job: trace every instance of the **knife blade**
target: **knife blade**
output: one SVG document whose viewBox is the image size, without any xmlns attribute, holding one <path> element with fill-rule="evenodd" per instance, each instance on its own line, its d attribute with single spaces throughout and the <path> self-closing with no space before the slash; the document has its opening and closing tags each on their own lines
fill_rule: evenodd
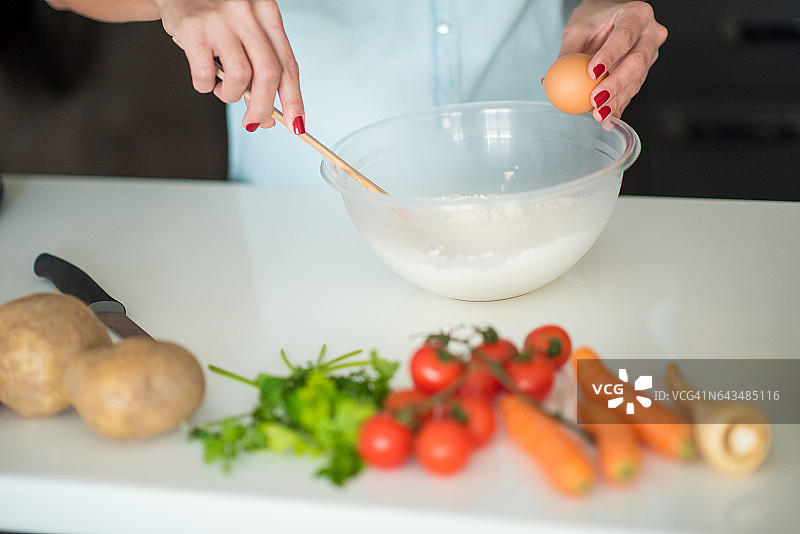
<svg viewBox="0 0 800 534">
<path fill-rule="evenodd" d="M 152 337 L 126 315 L 126 310 L 123 304 L 112 297 L 104 290 L 84 271 L 62 258 L 46 253 L 42 253 L 34 260 L 34 271 L 36 275 L 50 280 L 60 292 L 77 297 L 89 306 L 99 319 L 110 329 L 122 337 L 138 336 L 150 338 Z"/>
</svg>

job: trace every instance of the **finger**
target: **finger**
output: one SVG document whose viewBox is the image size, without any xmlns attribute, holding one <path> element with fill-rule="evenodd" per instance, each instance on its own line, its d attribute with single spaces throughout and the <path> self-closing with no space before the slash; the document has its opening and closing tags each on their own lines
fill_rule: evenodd
<svg viewBox="0 0 800 534">
<path fill-rule="evenodd" d="M 256 11 L 279 62 L 280 70 L 277 88 L 281 103 L 282 112 L 285 118 L 287 128 L 297 134 L 305 133 L 304 114 L 304 106 L 301 92 L 299 76 L 299 67 L 283 25 L 282 18 L 275 2 L 261 2 L 256 5 Z"/>
<path fill-rule="evenodd" d="M 650 68 L 657 58 L 657 52 L 652 55 L 634 49 L 613 71 L 594 88 L 590 97 L 595 106 L 594 115 L 598 120 L 603 120 L 609 115 L 619 117 L 630 101 L 640 90 L 646 78 Z M 611 114 L 604 110 L 604 106 L 610 108 Z"/>
<path fill-rule="evenodd" d="M 305 133 L 305 115 L 304 106 L 300 90 L 299 77 L 296 67 L 287 72 L 285 70 L 278 88 L 278 93 L 280 98 L 282 110 L 287 120 L 285 125 L 298 135 Z"/>
<path fill-rule="evenodd" d="M 248 131 L 255 131 L 258 127 L 262 128 L 267 129 L 275 126 L 276 122 L 275 118 L 271 115 L 263 120 L 259 122 L 250 122 L 248 117 L 243 117 L 243 123 Z M 243 99 L 245 103 L 246 109 L 249 109 L 250 103 L 250 91 L 246 91 L 244 95 Z"/>
<path fill-rule="evenodd" d="M 244 118 L 245 124 L 258 123 L 265 127 L 273 126 L 272 112 L 280 78 L 281 65 L 270 44 L 261 32 L 255 32 L 249 35 L 242 35 L 242 40 L 246 45 L 246 49 L 252 71 L 247 109 Z"/>
<path fill-rule="evenodd" d="M 595 86 L 590 97 L 596 108 L 607 103 L 611 96 L 616 102 L 616 110 L 621 112 L 630 100 L 640 89 L 652 66 L 658 58 L 658 50 L 662 42 L 647 32 L 640 39 L 635 46 L 615 67 L 609 74 Z"/>
<path fill-rule="evenodd" d="M 666 29 L 655 21 L 652 8 L 649 4 L 642 2 L 632 2 L 621 9 L 605 41 L 596 52 L 591 60 L 588 68 L 590 76 L 598 77 L 598 72 L 607 72 L 615 69 L 618 63 L 628 56 L 635 47 L 646 55 L 644 63 L 648 67 L 654 62 L 659 48 L 666 38 Z"/>
<path fill-rule="evenodd" d="M 588 29 L 585 24 L 568 24 L 562 33 L 561 47 L 558 54 L 559 57 L 569 54 L 580 53 L 586 53 L 588 38 L 587 33 Z"/>
<path fill-rule="evenodd" d="M 264 127 L 272 127 L 275 122 L 272 116 L 275 98 L 278 88 L 282 69 L 280 61 L 272 43 L 266 33 L 259 14 L 259 5 L 265 2 L 258 2 L 249 5 L 246 12 L 240 14 L 238 18 L 237 34 L 244 47 L 249 60 L 252 73 L 250 83 L 249 97 L 247 101 L 247 110 L 243 119 L 246 125 L 257 123 Z"/>
<path fill-rule="evenodd" d="M 614 18 L 611 18 L 601 26 L 596 27 L 587 22 L 574 22 L 570 21 L 564 29 L 562 33 L 561 47 L 559 53 L 559 57 L 567 54 L 580 53 L 585 53 L 593 55 L 605 40 L 607 35 L 613 27 Z"/>
<path fill-rule="evenodd" d="M 592 112 L 596 119 L 601 121 L 610 116 L 620 117 L 623 112 L 633 98 L 643 86 L 644 79 L 639 79 L 620 88 L 617 92 L 612 95 L 605 90 L 600 91 L 593 99 L 595 106 Z"/>
<path fill-rule="evenodd" d="M 641 87 L 642 83 L 631 83 L 614 96 L 600 104 L 595 106 L 592 112 L 593 117 L 599 121 L 603 121 L 609 117 L 620 117 L 632 99 L 638 92 Z"/>
<path fill-rule="evenodd" d="M 216 77 L 213 54 L 212 48 L 210 44 L 199 37 L 193 37 L 188 39 L 186 43 L 182 43 L 183 49 L 189 65 L 192 82 L 194 89 L 201 93 L 208 93 L 212 91 L 216 84 Z"/>
<path fill-rule="evenodd" d="M 605 90 L 609 92 L 611 96 L 619 95 L 626 86 L 633 84 L 641 85 L 646 77 L 652 64 L 658 55 L 653 55 L 635 49 L 628 54 L 616 67 L 611 73 L 597 84 L 592 92 L 591 98 L 594 99 L 601 91 Z"/>
<path fill-rule="evenodd" d="M 251 80 L 252 72 L 249 59 L 242 45 L 240 38 L 233 33 L 222 29 L 216 42 L 220 63 L 224 72 L 223 80 L 215 89 L 215 93 L 219 99 L 226 103 L 233 103 L 241 99 Z"/>
</svg>

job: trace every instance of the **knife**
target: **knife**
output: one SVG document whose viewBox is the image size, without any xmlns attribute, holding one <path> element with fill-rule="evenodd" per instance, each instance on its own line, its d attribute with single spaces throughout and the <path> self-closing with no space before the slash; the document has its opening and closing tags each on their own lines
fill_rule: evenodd
<svg viewBox="0 0 800 534">
<path fill-rule="evenodd" d="M 113 298 L 100 287 L 89 275 L 79 268 L 65 260 L 47 253 L 42 253 L 34 260 L 34 274 L 48 279 L 63 293 L 75 296 L 87 304 L 101 321 L 111 330 L 123 337 L 141 336 L 151 338 L 147 333 L 126 315 L 126 310 L 122 303 Z"/>
</svg>

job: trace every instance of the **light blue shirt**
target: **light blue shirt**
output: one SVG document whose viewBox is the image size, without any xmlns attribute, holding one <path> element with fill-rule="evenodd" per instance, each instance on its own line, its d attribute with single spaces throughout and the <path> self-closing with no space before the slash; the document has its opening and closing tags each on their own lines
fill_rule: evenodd
<svg viewBox="0 0 800 534">
<path fill-rule="evenodd" d="M 400 114 L 451 103 L 488 100 L 546 100 L 540 81 L 550 63 L 557 57 L 564 20 L 561 0 L 287 0 L 279 2 L 284 24 L 300 68 L 300 80 L 304 98 L 306 130 L 324 144 L 332 147 L 340 138 L 365 125 Z M 324 185 L 319 169 L 322 156 L 281 126 L 249 133 L 243 126 L 244 102 L 228 105 L 229 178 L 254 183 Z"/>
</svg>

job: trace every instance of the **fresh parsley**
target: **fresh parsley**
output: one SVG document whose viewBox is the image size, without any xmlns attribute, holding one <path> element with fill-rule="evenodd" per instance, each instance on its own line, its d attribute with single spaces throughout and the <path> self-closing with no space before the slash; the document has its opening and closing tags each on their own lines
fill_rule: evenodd
<svg viewBox="0 0 800 534">
<path fill-rule="evenodd" d="M 316 361 L 302 366 L 293 365 L 282 350 L 281 355 L 289 370 L 288 376 L 277 376 L 262 373 L 252 380 L 212 365 L 208 368 L 214 372 L 253 387 L 259 391 L 258 403 L 251 412 L 197 425 L 189 429 L 189 439 L 203 443 L 205 462 L 210 463 L 219 462 L 224 471 L 231 470 L 233 461 L 243 454 L 264 451 L 282 452 L 323 458 L 323 464 L 315 474 L 341 486 L 365 466 L 356 449 L 357 436 L 361 424 L 377 411 L 390 391 L 389 382 L 398 368 L 398 363 L 385 360 L 373 350 L 368 359 L 353 360 L 363 351 L 353 351 L 325 361 L 326 346 L 323 346 Z"/>
</svg>

